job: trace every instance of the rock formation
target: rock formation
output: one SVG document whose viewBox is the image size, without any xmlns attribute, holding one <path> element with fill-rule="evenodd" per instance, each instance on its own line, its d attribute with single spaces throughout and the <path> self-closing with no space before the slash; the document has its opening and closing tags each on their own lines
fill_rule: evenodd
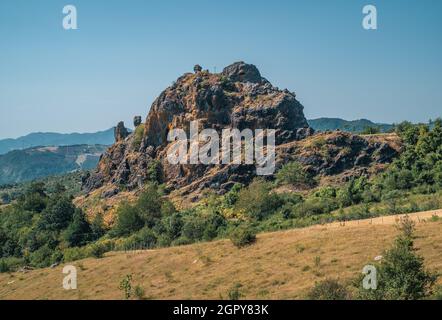
<svg viewBox="0 0 442 320">
<path fill-rule="evenodd" d="M 128 130 L 125 128 L 124 124 L 121 120 L 115 128 L 114 134 L 115 136 L 115 141 L 118 142 L 125 140 L 128 136 L 129 134 Z"/>
<path fill-rule="evenodd" d="M 183 74 L 173 85 L 162 92 L 152 105 L 144 125 L 144 131 L 141 141 L 133 134 L 127 136 L 127 131 L 121 122 L 116 130 L 116 142 L 102 157 L 96 171 L 84 178 L 83 189 L 87 192 L 103 187 L 107 190 L 113 190 L 107 196 L 115 194 L 115 186 L 123 185 L 129 190 L 137 189 L 144 182 L 150 179 L 153 166 L 159 167 L 161 182 L 166 183 L 170 190 L 180 189 L 183 194 L 197 193 L 206 188 L 214 189 L 219 193 L 225 193 L 235 182 L 248 183 L 257 173 L 254 165 L 221 165 L 187 164 L 173 165 L 168 162 L 166 156 L 170 144 L 167 140 L 168 132 L 172 129 L 181 128 L 188 132 L 191 121 L 198 120 L 200 129 L 211 128 L 220 132 L 225 128 L 252 129 L 276 129 L 277 159 L 279 165 L 294 157 L 308 166 L 317 167 L 317 174 L 332 174 L 356 164 L 363 166 L 374 161 L 388 161 L 395 152 L 390 146 L 377 146 L 363 139 L 342 133 L 327 143 L 332 150 L 331 157 L 322 155 L 316 151 L 302 152 L 302 139 L 315 139 L 314 132 L 308 125 L 303 113 L 303 107 L 297 99 L 295 94 L 287 90 L 279 90 L 263 77 L 255 66 L 240 61 L 227 67 L 220 74 L 213 74 L 203 70 L 199 65 L 195 66 L 195 73 Z M 341 151 L 347 146 L 356 148 L 349 154 L 343 155 Z M 375 159 L 375 152 L 379 155 L 380 159 Z"/>
<path fill-rule="evenodd" d="M 140 116 L 135 116 L 133 121 L 134 127 L 135 128 L 137 128 L 142 122 L 142 117 Z"/>
</svg>

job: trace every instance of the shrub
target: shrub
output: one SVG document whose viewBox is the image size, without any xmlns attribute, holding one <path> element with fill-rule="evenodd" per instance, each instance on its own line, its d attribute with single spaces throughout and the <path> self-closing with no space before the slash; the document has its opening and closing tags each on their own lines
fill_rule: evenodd
<svg viewBox="0 0 442 320">
<path fill-rule="evenodd" d="M 122 244 L 122 249 L 127 251 L 128 250 L 140 250 L 149 249 L 155 247 L 157 243 L 157 237 L 154 231 L 147 227 L 145 227 L 139 231 L 135 234 L 125 239 Z"/>
<path fill-rule="evenodd" d="M 90 256 L 97 258 L 97 259 L 102 258 L 107 251 L 107 248 L 105 244 L 99 243 L 95 243 L 91 245 L 90 244 L 88 252 Z"/>
<path fill-rule="evenodd" d="M 16 271 L 17 268 L 25 264 L 25 263 L 24 259 L 20 258 L 13 257 L 9 257 L 7 258 L 0 258 L 0 273 L 2 273 Z"/>
<path fill-rule="evenodd" d="M 436 300 L 442 300 L 442 286 L 438 286 L 440 287 L 437 287 L 433 296 L 433 299 Z"/>
<path fill-rule="evenodd" d="M 48 245 L 44 245 L 37 250 L 31 253 L 30 256 L 30 261 L 31 265 L 37 267 L 42 268 L 50 266 L 51 262 L 51 258 L 53 253 L 53 251 Z"/>
<path fill-rule="evenodd" d="M 307 295 L 308 299 L 313 300 L 344 300 L 349 299 L 350 295 L 345 286 L 341 284 L 338 280 L 331 279 L 327 279 L 321 282 L 317 282 Z"/>
<path fill-rule="evenodd" d="M 228 299 L 234 301 L 238 300 L 244 295 L 240 292 L 240 288 L 243 286 L 239 283 L 236 283 L 229 289 L 228 294 Z"/>
<path fill-rule="evenodd" d="M 380 133 L 380 128 L 376 126 L 366 126 L 361 132 L 361 134 L 366 135 L 376 134 Z"/>
<path fill-rule="evenodd" d="M 132 275 L 130 274 L 128 274 L 120 281 L 119 288 L 122 292 L 123 290 L 124 297 L 126 300 L 131 298 L 132 292 Z"/>
<path fill-rule="evenodd" d="M 239 193 L 238 199 L 235 206 L 235 210 L 242 212 L 251 217 L 256 219 L 261 220 L 267 217 L 273 213 L 277 211 L 281 204 L 282 204 L 277 194 L 271 192 L 271 184 L 261 179 L 257 178 L 246 188 L 242 189 Z"/>
<path fill-rule="evenodd" d="M 134 131 L 134 136 L 132 144 L 132 147 L 136 150 L 138 150 L 140 148 L 144 132 L 144 124 L 141 124 L 137 126 Z"/>
<path fill-rule="evenodd" d="M 276 180 L 278 184 L 289 184 L 297 186 L 302 186 L 306 185 L 309 186 L 313 184 L 313 179 L 312 175 L 307 172 L 302 166 L 299 162 L 290 162 L 284 165 L 276 174 Z"/>
<path fill-rule="evenodd" d="M 73 248 L 68 248 L 63 251 L 63 261 L 65 262 L 69 262 L 84 259 L 88 257 L 89 255 L 88 248 L 86 247 L 75 247 Z"/>
<path fill-rule="evenodd" d="M 201 217 L 195 216 L 191 216 L 193 217 L 189 217 L 185 220 L 187 220 L 184 224 L 182 231 L 183 236 L 194 241 L 197 241 L 202 239 L 204 233 L 205 227 L 205 223 Z"/>
<path fill-rule="evenodd" d="M 413 241 L 414 224 L 408 219 L 403 219 L 398 228 L 401 232 L 395 241 L 393 247 L 384 253 L 382 261 L 377 267 L 377 290 L 367 290 L 360 286 L 359 289 L 359 297 L 363 299 L 386 300 L 416 300 L 429 297 L 431 296 L 433 287 L 437 278 L 436 275 L 426 270 L 424 264 L 424 259 L 420 256 L 416 254 Z"/>
<path fill-rule="evenodd" d="M 144 300 L 145 298 L 145 292 L 144 290 L 141 286 L 137 285 L 134 290 L 134 294 L 136 298 L 140 300 Z"/>
<path fill-rule="evenodd" d="M 330 212 L 338 208 L 337 200 L 324 198 L 324 199 L 312 198 L 300 203 L 294 207 L 294 217 L 306 217 L 318 215 Z"/>
<path fill-rule="evenodd" d="M 230 239 L 235 246 L 239 248 L 241 248 L 245 246 L 253 244 L 256 240 L 256 235 L 252 228 L 244 225 L 238 227 L 232 231 L 230 235 Z"/>
<path fill-rule="evenodd" d="M 92 239 L 92 231 L 90 226 L 87 220 L 85 215 L 82 210 L 77 208 L 74 213 L 73 220 L 64 232 L 63 236 L 65 240 L 69 246 L 82 246 Z"/>
<path fill-rule="evenodd" d="M 137 208 L 133 206 L 128 203 L 122 203 L 117 210 L 117 220 L 115 225 L 111 233 L 116 236 L 125 236 L 129 235 L 133 232 L 140 230 L 143 226 L 143 222 L 139 216 Z"/>
</svg>

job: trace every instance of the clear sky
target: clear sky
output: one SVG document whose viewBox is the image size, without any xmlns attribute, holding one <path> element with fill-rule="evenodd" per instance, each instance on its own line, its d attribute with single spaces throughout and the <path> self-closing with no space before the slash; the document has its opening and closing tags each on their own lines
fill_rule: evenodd
<svg viewBox="0 0 442 320">
<path fill-rule="evenodd" d="M 180 75 L 193 69 L 196 62 L 214 72 L 239 59 L 257 65 L 263 75 L 275 85 L 296 92 L 308 118 L 323 117 L 341 117 L 347 119 L 367 118 L 378 122 L 423 121 L 442 115 L 442 0 L 289 0 L 285 1 L 233 0 L 214 1 L 206 0 L 48 0 L 44 1 L 0 0 L 0 138 L 15 137 L 37 131 L 74 132 L 90 132 L 107 129 L 123 119 L 130 126 L 134 115 L 146 116 L 153 100 Z M 367 31 L 362 28 L 362 7 L 367 4 L 375 4 L 378 11 L 378 31 Z M 78 30 L 65 31 L 62 27 L 62 8 L 69 3 L 75 5 L 78 11 Z"/>
</svg>

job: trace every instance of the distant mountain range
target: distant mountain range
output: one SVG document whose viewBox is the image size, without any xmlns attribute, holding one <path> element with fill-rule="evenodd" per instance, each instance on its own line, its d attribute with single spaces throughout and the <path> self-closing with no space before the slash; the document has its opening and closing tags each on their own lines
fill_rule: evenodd
<svg viewBox="0 0 442 320">
<path fill-rule="evenodd" d="M 110 128 L 110 129 L 93 133 L 73 133 L 69 134 L 51 133 L 32 133 L 16 139 L 8 139 L 0 140 L 0 155 L 15 150 L 21 150 L 39 146 L 58 146 L 81 145 L 112 145 L 114 142 L 114 128 Z"/>
<path fill-rule="evenodd" d="M 110 129 L 93 133 L 73 133 L 69 134 L 51 133 L 32 133 L 16 139 L 6 139 L 0 140 L 0 156 L 14 150 L 21 150 L 39 146 L 58 146 L 81 145 L 112 145 L 114 142 L 114 127 Z M 320 118 L 308 120 L 309 125 L 314 129 L 318 131 L 337 130 L 355 132 L 359 132 L 363 130 L 367 127 L 378 127 L 382 133 L 389 130 L 394 126 L 391 124 L 377 123 L 364 119 L 349 121 L 338 118 Z"/>
<path fill-rule="evenodd" d="M 331 131 L 336 130 L 347 131 L 355 133 L 360 132 L 369 127 L 374 127 L 378 128 L 382 132 L 387 132 L 393 128 L 392 124 L 379 123 L 375 123 L 369 120 L 365 119 L 355 120 L 349 121 L 338 118 L 320 118 L 316 119 L 307 120 L 310 126 L 317 131 Z"/>
<path fill-rule="evenodd" d="M 88 170 L 96 167 L 101 154 L 107 149 L 107 146 L 99 145 L 75 145 L 73 146 L 47 147 L 36 147 L 23 150 L 14 150 L 4 155 L 0 155 L 0 185 L 17 183 L 34 180 L 39 178 L 71 172 L 78 170 Z"/>
</svg>

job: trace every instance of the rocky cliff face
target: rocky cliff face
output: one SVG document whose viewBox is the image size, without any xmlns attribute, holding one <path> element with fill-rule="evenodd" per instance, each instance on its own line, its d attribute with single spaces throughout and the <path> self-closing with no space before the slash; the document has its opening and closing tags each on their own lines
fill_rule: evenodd
<svg viewBox="0 0 442 320">
<path fill-rule="evenodd" d="M 194 188 L 210 187 L 213 183 L 219 186 L 227 183 L 226 188 L 230 186 L 232 181 L 250 179 L 255 169 L 253 166 L 227 165 L 208 166 L 204 165 L 170 165 L 165 158 L 168 147 L 167 136 L 170 129 L 180 128 L 188 132 L 191 121 L 198 120 L 199 129 L 211 128 L 221 132 L 224 128 L 252 129 L 275 129 L 276 145 L 304 138 L 314 132 L 309 128 L 303 113 L 303 107 L 296 99 L 295 94 L 287 90 L 279 90 L 263 77 L 254 65 L 239 62 L 226 67 L 220 74 L 213 74 L 196 67 L 194 73 L 188 73 L 180 77 L 173 85 L 162 92 L 152 105 L 144 125 L 142 137 L 135 134 L 127 135 L 122 126 L 116 135 L 116 142 L 103 156 L 96 171 L 84 179 L 83 188 L 88 192 L 108 184 L 116 186 L 123 185 L 130 189 L 137 188 L 149 179 L 153 162 L 160 163 L 161 179 L 172 187 L 183 187 L 216 170 L 221 174 L 213 181 L 207 181 Z"/>
</svg>

